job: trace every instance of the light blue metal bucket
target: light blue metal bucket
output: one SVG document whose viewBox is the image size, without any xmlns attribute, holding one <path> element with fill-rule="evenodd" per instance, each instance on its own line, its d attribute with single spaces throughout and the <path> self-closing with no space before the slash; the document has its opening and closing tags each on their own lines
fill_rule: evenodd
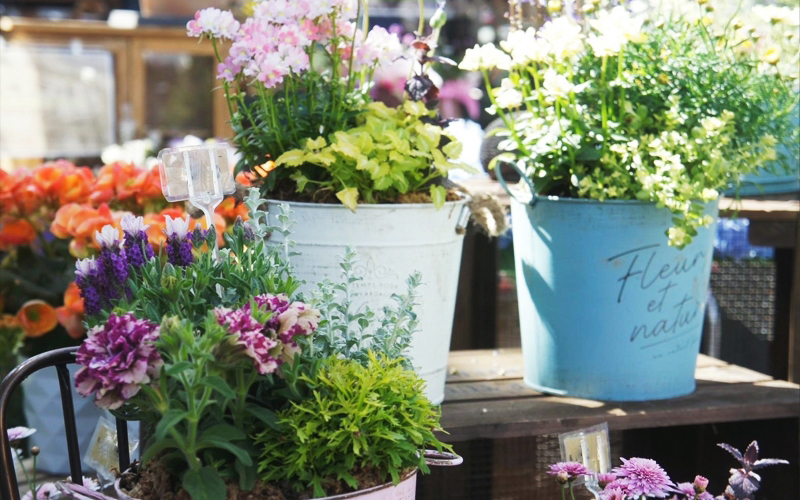
<svg viewBox="0 0 800 500">
<path fill-rule="evenodd" d="M 512 219 L 522 346 L 525 365 L 524 381 L 530 387 L 545 392 L 599 400 L 638 401 L 671 398 L 691 393 L 695 388 L 694 372 L 700 343 L 710 274 L 715 227 L 703 229 L 683 251 L 668 246 L 665 232 L 671 225 L 671 213 L 650 203 L 631 201 L 604 201 L 536 196 L 534 206 L 512 199 Z M 717 219 L 718 202 L 706 205 L 706 213 Z"/>
</svg>

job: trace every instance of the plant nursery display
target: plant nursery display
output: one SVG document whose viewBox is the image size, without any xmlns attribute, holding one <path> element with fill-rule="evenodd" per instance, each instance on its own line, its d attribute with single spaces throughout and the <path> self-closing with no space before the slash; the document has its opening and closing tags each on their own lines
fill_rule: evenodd
<svg viewBox="0 0 800 500">
<path fill-rule="evenodd" d="M 512 30 L 499 48 L 489 43 L 467 52 L 459 67 L 483 73 L 492 103 L 490 111 L 502 117 L 500 153 L 494 160 L 517 168 L 530 192 L 523 202 L 513 195 L 514 240 L 526 384 L 555 393 L 614 400 L 644 400 L 679 396 L 692 391 L 709 275 L 719 192 L 768 161 L 787 161 L 775 147 L 778 139 L 798 136 L 790 116 L 797 99 L 790 78 L 758 60 L 755 54 L 739 50 L 749 34 L 743 23 L 722 21 L 726 30 L 711 29 L 713 13 L 695 4 L 696 17 L 669 3 L 644 15 L 634 15 L 622 4 L 607 10 L 590 1 L 574 17 L 555 8 L 542 28 L 522 28 L 522 20 L 512 15 Z M 507 75 L 496 88 L 491 88 L 490 71 Z"/>
<path fill-rule="evenodd" d="M 238 498 L 245 491 L 261 498 L 317 498 L 378 487 L 413 493 L 417 469 L 427 473 L 425 449 L 450 450 L 433 433 L 439 429 L 439 410 L 423 395 L 423 382 L 412 370 L 405 352 L 416 324 L 413 311 L 419 277 L 408 278 L 408 289 L 380 314 L 352 307 L 354 254 L 348 253 L 342 262 L 343 284 L 324 282 L 310 303 L 295 296 L 299 283 L 290 272 L 288 247 L 266 246 L 265 235 L 271 231 L 289 235 L 290 212 L 283 206 L 279 226 L 269 226 L 256 188 L 245 199 L 250 220 L 238 220 L 224 238 L 226 244 L 217 257 L 210 251 L 216 239 L 215 229 L 190 228 L 188 218 L 166 218 L 165 241 L 157 253 L 148 242 L 144 218 L 127 215 L 121 221 L 122 233 L 107 225 L 96 235 L 101 249 L 97 257 L 80 260 L 76 266 L 77 282 L 86 305 L 89 334 L 76 355 L 80 369 L 75 378 L 78 391 L 119 416 L 147 424 L 153 430 L 139 465 L 121 475 L 116 485 L 122 498 L 179 498 L 208 499 Z"/>
<path fill-rule="evenodd" d="M 426 25 L 423 10 L 416 40 L 406 49 L 396 34 L 370 24 L 368 0 L 327 0 L 316 2 L 288 2 L 284 0 L 254 1 L 252 15 L 240 24 L 230 12 L 213 9 L 200 10 L 187 26 L 189 35 L 209 39 L 218 52 L 219 75 L 229 108 L 235 143 L 242 155 L 238 168 L 249 173 L 250 180 L 270 201 L 269 211 L 275 215 L 279 200 L 289 201 L 299 224 L 292 237 L 301 256 L 293 261 L 299 278 L 309 283 L 339 275 L 337 258 L 351 244 L 362 262 L 354 272 L 364 280 L 359 283 L 361 302 L 375 308 L 403 290 L 405 277 L 417 270 L 422 273 L 420 325 L 409 354 L 427 382 L 428 396 L 437 403 L 443 400 L 447 354 L 450 342 L 464 229 L 468 218 L 468 197 L 446 183 L 449 170 L 468 167 L 458 161 L 462 148 L 436 110 L 439 90 L 427 72 L 433 64 L 453 62 L 433 54 L 446 17 L 443 3 Z M 395 108 L 371 100 L 372 79 L 377 69 L 406 57 L 413 63 L 403 102 Z M 271 235 L 269 244 L 283 245 L 281 234 Z M 228 53 L 218 51 L 224 41 Z"/>
<path fill-rule="evenodd" d="M 730 445 L 722 443 L 717 445 L 727 451 L 738 461 L 739 467 L 730 469 L 730 476 L 728 484 L 720 495 L 716 496 L 710 493 L 709 480 L 703 476 L 697 475 L 692 482 L 674 483 L 666 472 L 655 460 L 643 458 L 621 459 L 622 464 L 605 474 L 594 474 L 579 462 L 560 462 L 550 465 L 548 473 L 554 476 L 561 487 L 562 498 L 566 499 L 567 491 L 571 500 L 575 500 L 574 489 L 576 480 L 583 479 L 587 488 L 602 500 L 639 500 L 647 498 L 663 498 L 673 500 L 753 500 L 761 485 L 761 477 L 755 471 L 769 466 L 790 464 L 787 460 L 766 458 L 759 459 L 759 449 L 757 441 L 753 441 L 743 453 Z"/>
</svg>

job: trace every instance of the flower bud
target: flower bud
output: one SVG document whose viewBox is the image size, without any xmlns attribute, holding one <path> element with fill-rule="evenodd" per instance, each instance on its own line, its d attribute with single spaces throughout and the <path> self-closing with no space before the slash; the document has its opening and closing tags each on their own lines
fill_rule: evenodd
<svg viewBox="0 0 800 500">
<path fill-rule="evenodd" d="M 695 478 L 693 483 L 695 490 L 698 494 L 706 491 L 709 481 L 708 479 L 702 476 L 698 475 Z"/>
<path fill-rule="evenodd" d="M 548 1 L 547 6 L 548 10 L 552 13 L 559 13 L 562 11 L 563 5 L 561 1 L 559 0 L 552 0 Z"/>
<path fill-rule="evenodd" d="M 556 475 L 556 479 L 559 484 L 566 484 L 570 479 L 570 478 L 569 474 L 565 471 L 561 471 Z"/>
<path fill-rule="evenodd" d="M 444 9 L 444 3 L 441 3 L 435 12 L 430 18 L 429 25 L 434 29 L 441 29 L 445 24 L 447 20 L 447 15 Z"/>
<path fill-rule="evenodd" d="M 32 456 L 38 456 L 40 453 L 40 448 L 37 446 L 33 446 L 30 451 Z"/>
<path fill-rule="evenodd" d="M 601 489 L 605 489 L 606 486 L 617 479 L 614 474 L 606 473 L 608 474 L 599 474 L 597 477 L 599 485 Z"/>
</svg>

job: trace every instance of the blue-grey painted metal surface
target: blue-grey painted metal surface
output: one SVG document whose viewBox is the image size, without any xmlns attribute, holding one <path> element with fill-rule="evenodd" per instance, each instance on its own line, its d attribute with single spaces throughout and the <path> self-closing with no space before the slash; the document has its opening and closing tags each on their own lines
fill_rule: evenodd
<svg viewBox="0 0 800 500">
<path fill-rule="evenodd" d="M 691 244 L 682 250 L 668 246 L 665 231 L 671 226 L 671 214 L 665 209 L 657 209 L 654 204 L 631 201 L 607 201 L 538 197 L 534 206 L 512 199 L 512 216 L 523 355 L 525 363 L 525 383 L 532 388 L 550 393 L 602 400 L 631 401 L 665 399 L 691 393 L 695 387 L 694 371 L 699 348 L 711 266 L 715 227 L 702 229 Z M 706 206 L 706 212 L 717 219 L 718 202 Z"/>
</svg>

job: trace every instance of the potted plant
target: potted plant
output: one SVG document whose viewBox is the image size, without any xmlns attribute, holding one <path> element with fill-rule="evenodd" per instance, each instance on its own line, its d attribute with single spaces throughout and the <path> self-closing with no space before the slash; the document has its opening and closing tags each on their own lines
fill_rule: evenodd
<svg viewBox="0 0 800 500">
<path fill-rule="evenodd" d="M 197 499 L 239 498 L 246 492 L 260 498 L 316 498 L 347 492 L 349 498 L 381 490 L 389 498 L 412 498 L 417 470 L 427 471 L 425 448 L 450 449 L 435 437 L 440 413 L 423 394 L 423 381 L 412 371 L 404 353 L 416 324 L 412 310 L 419 277 L 410 277 L 408 292 L 380 318 L 368 310 L 356 312 L 349 301 L 352 279 L 340 285 L 322 283 L 313 305 L 294 298 L 299 282 L 293 277 L 282 248 L 265 245 L 264 236 L 270 231 L 288 232 L 286 226 L 270 227 L 255 188 L 246 199 L 250 220 L 236 222 L 218 259 L 207 249 L 214 246 L 215 230 L 189 229 L 188 219 L 167 219 L 166 240 L 159 254 L 149 252 L 144 219 L 126 215 L 122 222 L 123 235 L 109 225 L 99 234 L 100 255 L 77 263 L 78 282 L 85 299 L 96 296 L 98 308 L 88 318 L 89 336 L 78 351 L 77 390 L 122 418 L 143 421 L 152 431 L 140 465 L 118 478 L 119 497 L 149 499 L 175 493 Z M 354 266 L 351 253 L 342 264 L 347 273 Z M 360 334 L 371 327 L 371 336 Z"/>
<path fill-rule="evenodd" d="M 595 3 L 586 3 L 581 13 L 583 24 L 557 12 L 539 29 L 514 29 L 498 48 L 490 44 L 468 51 L 459 67 L 483 72 L 492 102 L 491 111 L 502 118 L 500 153 L 494 160 L 516 167 L 530 191 L 524 201 L 515 197 L 511 206 L 526 384 L 539 390 L 605 400 L 643 400 L 675 397 L 695 390 L 694 370 L 700 342 L 711 261 L 719 191 L 769 160 L 780 159 L 775 149 L 776 138 L 797 134 L 788 116 L 797 99 L 788 80 L 776 72 L 764 72 L 752 56 L 738 52 L 731 33 L 710 31 L 708 15 L 693 17 L 655 10 L 648 18 L 631 15 L 623 5 L 600 11 Z M 491 88 L 489 70 L 508 72 L 498 88 Z"/>
<path fill-rule="evenodd" d="M 309 282 L 339 274 L 337 256 L 350 244 L 360 254 L 361 302 L 376 307 L 404 288 L 404 277 L 417 270 L 423 275 L 420 327 L 410 353 L 427 384 L 428 396 L 436 403 L 443 399 L 447 355 L 450 340 L 468 198 L 446 184 L 447 171 L 465 166 L 455 161 L 462 148 L 435 111 L 438 90 L 426 72 L 433 63 L 447 61 L 432 54 L 446 15 L 441 8 L 431 19 L 432 32 L 424 38 L 425 20 L 422 11 L 418 36 L 411 49 L 414 68 L 406 87 L 406 99 L 393 109 L 370 99 L 371 79 L 377 68 L 407 55 L 397 36 L 381 27 L 369 28 L 369 1 L 325 0 L 311 4 L 266 0 L 255 4 L 252 15 L 241 26 L 228 11 L 202 10 L 188 26 L 189 35 L 209 38 L 216 48 L 223 41 L 231 43 L 227 55 L 219 55 L 219 76 L 228 102 L 235 143 L 242 155 L 239 167 L 250 172 L 252 181 L 268 199 L 272 214 L 279 203 L 288 202 L 299 224 L 292 236 L 300 255 L 293 261 L 299 277 Z M 269 243 L 284 244 L 279 234 L 274 234 Z"/>
<path fill-rule="evenodd" d="M 18 169 L 10 173 L 0 170 L 0 312 L 4 313 L 3 323 L 25 332 L 24 342 L 16 352 L 23 356 L 30 356 L 56 348 L 80 344 L 86 333 L 84 326 L 84 301 L 74 280 L 75 259 L 97 254 L 99 247 L 92 235 L 106 224 L 117 225 L 125 213 L 143 215 L 151 227 L 148 237 L 157 247 L 164 238 L 162 231 L 166 215 L 177 217 L 184 213 L 180 206 L 167 204 L 161 194 L 158 171 L 127 162 L 114 162 L 101 167 L 96 173 L 88 167 L 78 167 L 64 159 L 28 169 Z M 61 417 L 43 410 L 61 400 L 55 371 L 42 371 L 28 378 L 23 384 L 25 417 L 29 426 L 40 430 L 30 441 L 44 450 L 38 461 L 40 469 L 53 474 L 66 473 L 69 469 L 66 457 L 59 453 L 52 453 L 52 446 L 64 432 Z M 87 448 L 101 411 L 75 394 L 80 444 Z M 244 206 L 230 198 L 220 206 L 216 215 L 217 233 L 221 236 L 227 224 L 246 212 Z"/>
</svg>

